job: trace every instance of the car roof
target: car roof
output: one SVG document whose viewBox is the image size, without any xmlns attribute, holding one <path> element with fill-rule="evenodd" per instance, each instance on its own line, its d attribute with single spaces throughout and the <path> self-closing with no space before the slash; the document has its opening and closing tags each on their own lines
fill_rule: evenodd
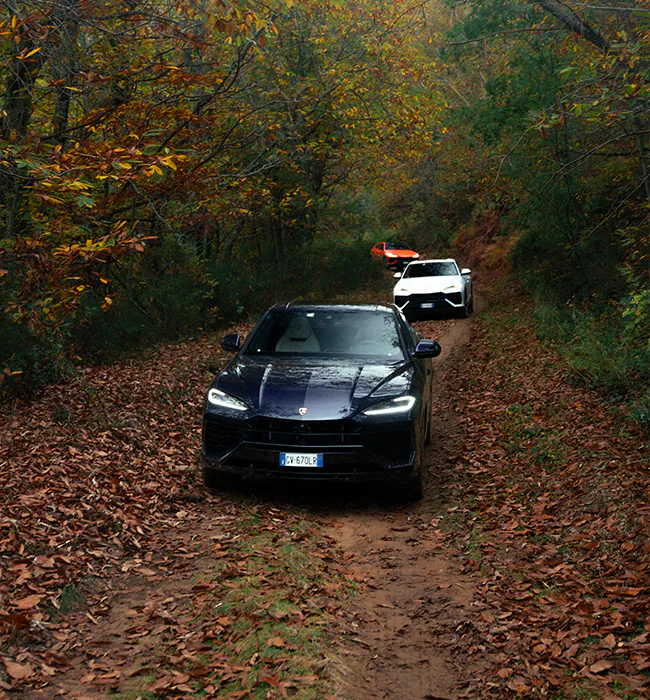
<svg viewBox="0 0 650 700">
<path fill-rule="evenodd" d="M 374 303 L 362 302 L 346 302 L 323 300 L 317 300 L 297 299 L 292 301 L 275 304 L 271 309 L 276 310 L 333 310 L 356 311 L 395 312 L 394 304 L 381 302 Z"/>
</svg>

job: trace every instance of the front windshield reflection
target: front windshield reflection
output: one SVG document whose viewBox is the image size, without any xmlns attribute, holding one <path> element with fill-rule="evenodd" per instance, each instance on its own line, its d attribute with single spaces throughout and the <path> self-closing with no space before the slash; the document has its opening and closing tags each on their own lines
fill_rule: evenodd
<svg viewBox="0 0 650 700">
<path fill-rule="evenodd" d="M 274 310 L 267 315 L 251 339 L 245 354 L 250 355 L 319 355 L 372 356 L 380 358 L 402 359 L 403 355 L 394 315 L 388 311 L 366 311 L 306 310 Z"/>
</svg>

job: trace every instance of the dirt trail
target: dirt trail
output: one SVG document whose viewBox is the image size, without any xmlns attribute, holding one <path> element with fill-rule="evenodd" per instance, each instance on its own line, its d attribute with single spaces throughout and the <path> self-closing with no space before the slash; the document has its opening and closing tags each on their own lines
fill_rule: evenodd
<svg viewBox="0 0 650 700">
<path fill-rule="evenodd" d="M 427 456 L 426 497 L 419 505 L 391 512 L 383 508 L 343 512 L 336 516 L 342 525 L 333 529 L 332 533 L 344 550 L 351 555 L 368 588 L 352 601 L 353 631 L 350 637 L 352 644 L 343 644 L 338 697 L 363 700 L 374 698 L 444 699 L 457 698 L 464 680 L 460 671 L 451 662 L 448 650 L 454 634 L 468 614 L 474 588 L 472 580 L 460 572 L 458 562 L 442 546 L 442 534 L 437 529 L 438 520 L 446 510 L 446 483 L 455 476 L 452 464 L 461 444 L 457 429 L 452 388 L 445 384 L 445 368 L 459 359 L 470 336 L 470 320 L 417 324 L 423 337 L 439 337 L 443 350 L 436 367 L 436 397 L 432 443 Z"/>
</svg>

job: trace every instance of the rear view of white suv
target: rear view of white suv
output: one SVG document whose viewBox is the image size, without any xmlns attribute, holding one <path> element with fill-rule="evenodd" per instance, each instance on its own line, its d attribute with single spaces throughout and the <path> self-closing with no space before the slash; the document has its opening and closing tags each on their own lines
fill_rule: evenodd
<svg viewBox="0 0 650 700">
<path fill-rule="evenodd" d="M 467 317 L 473 310 L 473 296 L 471 271 L 466 268 L 459 270 L 456 260 L 450 259 L 424 260 L 410 263 L 401 275 L 397 272 L 394 276 L 399 279 L 394 289 L 393 296 L 394 303 L 410 318 L 414 318 L 455 312 L 462 317 Z"/>
</svg>

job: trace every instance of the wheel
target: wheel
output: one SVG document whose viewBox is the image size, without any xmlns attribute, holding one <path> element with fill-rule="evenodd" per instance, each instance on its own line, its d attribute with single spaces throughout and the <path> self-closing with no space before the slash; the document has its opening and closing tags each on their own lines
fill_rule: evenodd
<svg viewBox="0 0 650 700">
<path fill-rule="evenodd" d="M 219 490 L 228 490 L 233 488 L 237 483 L 237 477 L 234 475 L 227 472 L 223 472 L 203 467 L 203 475 L 204 485 L 209 488 Z"/>
<path fill-rule="evenodd" d="M 424 495 L 423 477 L 421 467 L 418 467 L 416 474 L 411 477 L 408 481 L 400 485 L 397 490 L 398 499 L 405 502 L 415 502 L 422 499 Z"/>
<path fill-rule="evenodd" d="M 431 444 L 431 417 L 430 410 L 429 408 L 428 414 L 428 418 L 424 444 L 427 446 Z"/>
<path fill-rule="evenodd" d="M 474 312 L 474 302 L 473 295 L 468 306 L 468 311 L 470 314 Z"/>
</svg>

